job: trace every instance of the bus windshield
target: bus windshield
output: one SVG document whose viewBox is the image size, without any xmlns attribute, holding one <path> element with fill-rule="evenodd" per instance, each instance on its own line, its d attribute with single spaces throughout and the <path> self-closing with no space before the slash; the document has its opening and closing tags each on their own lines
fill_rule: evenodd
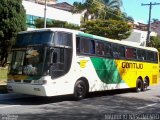
<svg viewBox="0 0 160 120">
<path fill-rule="evenodd" d="M 28 47 L 27 50 L 19 51 L 21 50 L 15 51 L 13 51 L 13 53 L 11 67 L 10 73 L 12 74 L 16 74 L 31 75 L 41 75 L 43 71 L 43 67 L 44 55 L 45 52 L 44 48 L 40 47 Z"/>
<path fill-rule="evenodd" d="M 20 34 L 17 35 L 16 46 L 19 46 L 26 45 L 24 46 L 29 45 L 40 44 L 44 44 L 51 43 L 53 39 L 54 33 L 51 31 L 42 31 L 40 32 L 31 32 Z"/>
</svg>

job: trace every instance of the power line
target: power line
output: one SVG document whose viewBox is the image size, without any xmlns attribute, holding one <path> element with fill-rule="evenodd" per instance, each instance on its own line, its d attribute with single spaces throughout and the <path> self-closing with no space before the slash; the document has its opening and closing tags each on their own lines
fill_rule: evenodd
<svg viewBox="0 0 160 120">
<path fill-rule="evenodd" d="M 149 6 L 149 15 L 148 28 L 147 38 L 147 42 L 150 43 L 150 39 L 151 27 L 151 14 L 152 6 L 156 5 L 160 5 L 160 3 L 154 3 L 150 2 L 149 4 L 143 4 L 142 2 L 141 6 Z"/>
</svg>

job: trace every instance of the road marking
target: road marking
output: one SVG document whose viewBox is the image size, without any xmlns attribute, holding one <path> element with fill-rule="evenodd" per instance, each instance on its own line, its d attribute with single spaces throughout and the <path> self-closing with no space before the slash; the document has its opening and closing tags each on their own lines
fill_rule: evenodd
<svg viewBox="0 0 160 120">
<path fill-rule="evenodd" d="M 0 107 L 0 109 L 11 107 L 15 107 L 20 106 L 22 105 L 10 105 L 6 106 Z"/>
<path fill-rule="evenodd" d="M 148 107 L 154 106 L 158 104 L 156 103 L 152 104 L 151 104 L 141 107 L 136 108 L 138 109 L 142 109 Z"/>
</svg>

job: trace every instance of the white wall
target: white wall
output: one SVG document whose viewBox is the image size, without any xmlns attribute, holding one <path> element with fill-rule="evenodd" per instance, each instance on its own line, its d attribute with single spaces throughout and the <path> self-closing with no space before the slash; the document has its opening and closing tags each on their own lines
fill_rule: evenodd
<svg viewBox="0 0 160 120">
<path fill-rule="evenodd" d="M 146 43 L 147 33 L 148 32 L 144 31 L 133 29 L 133 31 L 132 31 L 130 36 L 128 36 L 130 37 L 124 40 L 127 41 L 128 41 L 136 43 L 141 46 L 146 46 Z"/>
<path fill-rule="evenodd" d="M 132 42 L 141 46 L 146 46 L 147 32 L 148 31 L 143 31 L 135 29 L 133 29 L 130 36 L 126 39 L 123 41 L 128 41 Z M 151 31 L 150 36 L 156 36 L 158 35 L 154 32 L 152 32 Z"/>
<path fill-rule="evenodd" d="M 80 25 L 80 14 L 72 14 L 71 12 L 65 11 L 58 9 L 53 8 L 51 7 L 47 7 L 46 18 L 57 20 L 64 21 L 68 21 L 66 22 L 75 24 Z M 26 11 L 26 14 L 31 15 L 37 16 L 40 17 L 44 17 L 44 5 L 42 5 L 26 1 L 23 0 L 23 3 L 22 3 Z"/>
</svg>

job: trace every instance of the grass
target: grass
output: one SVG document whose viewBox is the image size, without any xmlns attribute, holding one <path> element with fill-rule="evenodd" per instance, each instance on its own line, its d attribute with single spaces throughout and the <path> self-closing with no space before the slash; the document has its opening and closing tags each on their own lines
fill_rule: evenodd
<svg viewBox="0 0 160 120">
<path fill-rule="evenodd" d="M 7 75 L 8 69 L 6 68 L 0 68 L 0 94 L 5 93 L 7 93 L 6 80 L 7 82 Z"/>
<path fill-rule="evenodd" d="M 7 79 L 7 72 L 8 72 L 7 68 L 0 68 L 0 84 L 5 84 Z"/>
</svg>

